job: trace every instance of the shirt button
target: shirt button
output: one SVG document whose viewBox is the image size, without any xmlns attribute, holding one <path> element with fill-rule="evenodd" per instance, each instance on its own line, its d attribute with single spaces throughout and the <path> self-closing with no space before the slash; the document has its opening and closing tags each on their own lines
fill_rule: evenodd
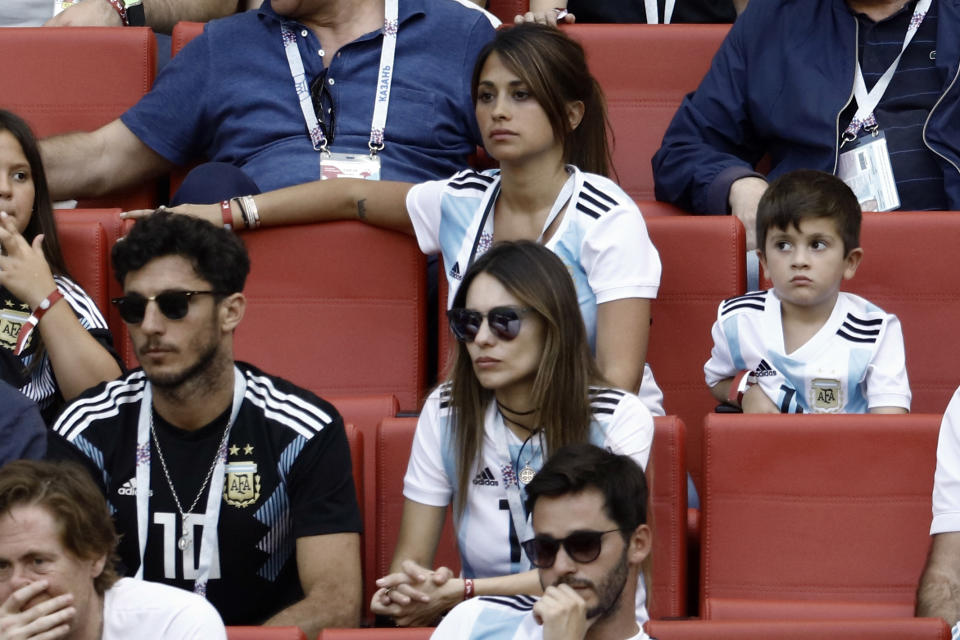
<svg viewBox="0 0 960 640">
<path fill-rule="evenodd" d="M 321 57 L 323 57 L 325 55 L 325 51 L 323 49 L 319 49 L 318 51 L 318 55 Z"/>
<path fill-rule="evenodd" d="M 333 78 L 329 78 L 328 80 L 328 84 L 330 85 L 334 85 L 335 84 L 335 80 Z"/>
<path fill-rule="evenodd" d="M 307 38 L 308 33 L 306 29 L 305 29 L 300 32 L 300 35 L 305 38 L 306 36 Z"/>
</svg>

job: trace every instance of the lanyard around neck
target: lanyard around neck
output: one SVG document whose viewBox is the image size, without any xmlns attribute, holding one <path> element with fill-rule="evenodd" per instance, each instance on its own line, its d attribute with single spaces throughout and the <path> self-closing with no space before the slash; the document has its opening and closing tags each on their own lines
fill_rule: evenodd
<svg viewBox="0 0 960 640">
<path fill-rule="evenodd" d="M 878 127 L 874 113 L 876 108 L 890 84 L 902 58 L 903 53 L 912 40 L 919 28 L 933 0 L 919 0 L 914 10 L 899 54 L 877 81 L 871 90 L 867 92 L 858 53 L 854 86 L 854 92 L 857 104 L 856 113 L 845 131 L 843 136 L 845 141 L 855 140 L 861 129 L 874 130 Z"/>
<path fill-rule="evenodd" d="M 646 16 L 647 24 L 659 24 L 658 9 L 658 5 L 657 0 L 644 0 L 644 5 Z M 674 10 L 675 0 L 666 0 L 664 10 L 663 24 L 669 24 L 672 18 L 672 14 Z"/>
<path fill-rule="evenodd" d="M 214 550 L 217 544 L 217 528 L 219 520 L 221 496 L 224 482 L 224 473 L 227 455 L 226 446 L 229 442 L 229 433 L 239 412 L 246 389 L 246 379 L 242 372 L 234 365 L 234 386 L 230 418 L 225 428 L 227 434 L 222 441 L 223 445 L 217 453 L 217 459 L 209 484 L 202 534 L 197 576 L 194 585 L 194 592 L 205 596 L 207 582 L 209 578 Z M 136 459 L 136 486 L 137 526 L 140 560 L 136 578 L 143 580 L 146 544 L 149 525 L 149 508 L 151 457 L 150 426 L 152 418 L 152 387 L 148 380 L 145 386 L 138 419 Z"/>
<path fill-rule="evenodd" d="M 398 27 L 398 0 L 386 0 L 380 63 L 377 78 L 377 88 L 375 93 L 373 115 L 368 146 L 372 156 L 384 148 L 384 134 L 386 123 L 395 57 Z M 284 49 L 300 105 L 301 111 L 315 151 L 327 152 L 329 143 L 321 127 L 314 108 L 310 88 L 297 42 L 297 33 L 286 23 L 281 23 L 281 32 Z M 305 28 L 300 34 L 306 35 Z"/>
</svg>

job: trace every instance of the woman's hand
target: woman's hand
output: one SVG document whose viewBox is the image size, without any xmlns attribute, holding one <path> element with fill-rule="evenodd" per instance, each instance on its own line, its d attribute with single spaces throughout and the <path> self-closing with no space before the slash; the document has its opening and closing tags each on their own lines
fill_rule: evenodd
<svg viewBox="0 0 960 640">
<path fill-rule="evenodd" d="M 371 610 L 374 614 L 393 617 L 399 626 L 428 626 L 433 623 L 443 614 L 463 599 L 463 582 L 459 580 L 452 580 L 453 573 L 449 568 L 441 567 L 434 571 L 424 568 L 409 559 L 402 562 L 402 571 L 394 573 L 377 580 L 378 589 L 371 601 Z"/>
<path fill-rule="evenodd" d="M 223 219 L 220 204 L 210 204 L 204 205 L 188 204 L 184 204 L 174 207 L 160 207 L 156 210 L 148 209 L 133 210 L 121 213 L 121 218 L 130 219 L 138 219 L 146 217 L 158 211 L 164 210 L 187 215 L 206 220 L 217 226 L 223 226 Z"/>
<path fill-rule="evenodd" d="M 0 258 L 0 285 L 4 286 L 15 296 L 34 309 L 49 295 L 57 289 L 42 249 L 43 235 L 38 233 L 31 246 L 17 229 L 12 217 L 4 211 L 0 211 L 0 245 L 3 249 L 3 254 Z"/>
</svg>

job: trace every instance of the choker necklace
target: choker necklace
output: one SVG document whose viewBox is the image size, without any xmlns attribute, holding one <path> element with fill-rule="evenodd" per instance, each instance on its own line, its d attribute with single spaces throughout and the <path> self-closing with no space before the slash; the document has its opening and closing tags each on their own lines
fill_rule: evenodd
<svg viewBox="0 0 960 640">
<path fill-rule="evenodd" d="M 521 416 L 530 415 L 534 413 L 538 410 L 537 408 L 531 409 L 527 411 L 517 411 L 507 406 L 498 400 L 496 402 L 499 409 L 507 411 L 514 415 Z"/>
<path fill-rule="evenodd" d="M 150 429 L 153 440 L 162 468 L 166 480 L 181 519 L 181 528 L 182 534 L 177 543 L 178 550 L 185 551 L 192 543 L 192 532 L 187 525 L 187 514 L 191 513 L 204 493 L 220 458 L 221 452 L 225 448 L 230 431 L 230 420 L 227 424 L 211 465 L 196 496 L 186 512 L 183 509 L 167 467 L 154 426 L 153 411 L 151 411 L 150 422 Z"/>
</svg>

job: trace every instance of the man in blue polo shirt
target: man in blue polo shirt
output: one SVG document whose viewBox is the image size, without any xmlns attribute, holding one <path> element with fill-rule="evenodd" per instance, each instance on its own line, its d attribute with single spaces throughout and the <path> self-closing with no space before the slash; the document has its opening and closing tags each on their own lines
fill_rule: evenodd
<svg viewBox="0 0 960 640">
<path fill-rule="evenodd" d="M 684 100 L 653 159 L 657 198 L 699 214 L 734 214 L 745 224 L 749 246 L 754 243 L 756 206 L 768 183 L 753 167 L 765 155 L 770 158 L 770 179 L 801 167 L 836 173 L 854 190 L 865 209 L 888 210 L 960 209 L 960 135 L 955 125 L 960 104 L 960 84 L 957 79 L 960 56 L 960 0 L 777 0 L 750 3 L 735 23 L 698 90 Z"/>
<path fill-rule="evenodd" d="M 93 132 L 68 134 L 46 139 L 40 144 L 52 195 L 57 199 L 97 196 L 126 187 L 201 158 L 239 168 L 255 189 L 265 191 L 317 179 L 322 175 L 377 174 L 384 179 L 418 182 L 450 175 L 461 168 L 479 140 L 470 95 L 469 74 L 479 49 L 493 36 L 495 20 L 477 8 L 448 0 L 265 0 L 260 9 L 209 22 L 202 34 L 187 45 L 161 74 L 152 90 L 122 117 Z M 364 164 L 374 149 L 375 161 Z"/>
</svg>

